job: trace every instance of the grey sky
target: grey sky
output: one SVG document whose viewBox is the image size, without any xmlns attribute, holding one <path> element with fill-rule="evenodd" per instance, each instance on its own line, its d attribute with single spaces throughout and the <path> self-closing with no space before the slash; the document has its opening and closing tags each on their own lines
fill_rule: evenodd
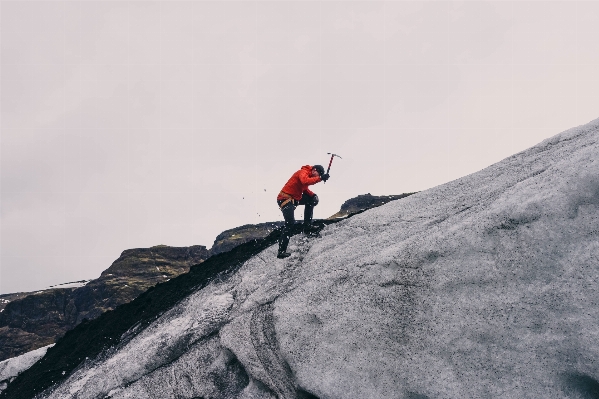
<svg viewBox="0 0 599 399">
<path fill-rule="evenodd" d="M 274 198 L 289 176 L 303 164 L 328 164 L 327 151 L 344 157 L 334 162 L 329 183 L 313 186 L 321 200 L 314 217 L 326 217 L 336 212 L 343 201 L 359 194 L 393 194 L 426 189 L 476 171 L 566 129 L 599 117 L 599 25 L 599 1 L 374 2 L 286 1 L 270 2 L 0 1 L 1 242 L 0 293 L 37 289 L 63 282 L 97 277 L 124 249 L 162 244 L 181 246 L 200 244 L 210 247 L 219 231 L 241 225 L 282 219 Z"/>
</svg>

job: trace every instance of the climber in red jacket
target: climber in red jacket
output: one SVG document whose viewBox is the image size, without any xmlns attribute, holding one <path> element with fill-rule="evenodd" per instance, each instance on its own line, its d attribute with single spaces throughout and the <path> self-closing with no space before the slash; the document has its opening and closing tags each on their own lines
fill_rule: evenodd
<svg viewBox="0 0 599 399">
<path fill-rule="evenodd" d="M 295 208 L 299 205 L 305 205 L 303 233 L 309 236 L 317 235 L 317 229 L 312 226 L 313 207 L 317 205 L 319 200 L 317 195 L 308 188 L 309 186 L 329 179 L 329 175 L 325 173 L 323 166 L 319 165 L 311 166 L 305 164 L 299 171 L 295 172 L 287 182 L 277 197 L 277 202 L 285 220 L 285 224 L 282 230 L 279 240 L 278 258 L 285 258 L 291 255 L 286 250 L 289 242 L 291 229 L 295 223 L 294 212 Z"/>
</svg>

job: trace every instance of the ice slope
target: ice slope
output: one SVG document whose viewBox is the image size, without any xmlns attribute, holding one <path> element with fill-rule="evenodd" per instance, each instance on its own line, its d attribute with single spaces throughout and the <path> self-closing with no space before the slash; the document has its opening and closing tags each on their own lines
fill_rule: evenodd
<svg viewBox="0 0 599 399">
<path fill-rule="evenodd" d="M 4 360 L 5 361 L 0 362 L 0 391 L 4 390 L 11 381 L 22 372 L 30 367 L 41 358 L 44 356 L 48 349 L 55 344 L 51 344 L 16 357 Z"/>
<path fill-rule="evenodd" d="M 599 119 L 584 126 L 569 130 L 479 172 L 371 210 L 325 228 L 322 239 L 291 238 L 292 258 L 276 260 L 274 245 L 248 261 L 231 277 L 213 282 L 161 316 L 145 330 L 132 332 L 132 338 L 119 348 L 85 364 L 61 384 L 41 395 L 46 398 L 383 398 L 591 398 L 599 395 L 599 142 Z"/>
</svg>

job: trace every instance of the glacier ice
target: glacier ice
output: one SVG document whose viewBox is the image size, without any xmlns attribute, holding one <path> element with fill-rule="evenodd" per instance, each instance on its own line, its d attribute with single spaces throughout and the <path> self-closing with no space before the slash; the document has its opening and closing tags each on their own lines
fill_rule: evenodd
<svg viewBox="0 0 599 399">
<path fill-rule="evenodd" d="M 321 239 L 292 238 L 293 257 L 279 261 L 274 245 L 248 260 L 236 273 L 223 280 L 216 280 L 167 312 L 121 347 L 86 363 L 58 385 L 39 396 L 45 398 L 318 398 L 551 398 L 588 397 L 599 385 L 599 184 L 599 119 L 586 125 L 565 132 L 476 173 L 371 210 L 324 228 Z"/>
<path fill-rule="evenodd" d="M 11 381 L 24 371 L 30 367 L 41 358 L 42 358 L 50 347 L 55 346 L 53 344 L 48 345 L 12 358 L 10 358 L 0 362 L 0 391 L 4 390 Z"/>
</svg>

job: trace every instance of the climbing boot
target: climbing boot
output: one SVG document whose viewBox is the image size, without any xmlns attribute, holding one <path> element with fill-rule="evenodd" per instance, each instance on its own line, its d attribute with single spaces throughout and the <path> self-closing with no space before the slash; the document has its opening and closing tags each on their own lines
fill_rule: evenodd
<svg viewBox="0 0 599 399">
<path fill-rule="evenodd" d="M 282 259 L 286 258 L 290 256 L 291 256 L 291 254 L 285 251 L 278 250 L 277 258 Z"/>
<path fill-rule="evenodd" d="M 289 236 L 286 228 L 284 228 L 279 238 L 278 242 L 279 246 L 278 251 L 277 258 L 282 259 L 289 257 L 291 254 L 287 252 L 287 248 L 290 238 Z"/>
<path fill-rule="evenodd" d="M 308 237 L 319 237 L 320 235 L 319 233 L 321 229 L 317 226 L 315 226 L 311 224 L 304 224 L 303 231 L 304 235 Z"/>
</svg>

